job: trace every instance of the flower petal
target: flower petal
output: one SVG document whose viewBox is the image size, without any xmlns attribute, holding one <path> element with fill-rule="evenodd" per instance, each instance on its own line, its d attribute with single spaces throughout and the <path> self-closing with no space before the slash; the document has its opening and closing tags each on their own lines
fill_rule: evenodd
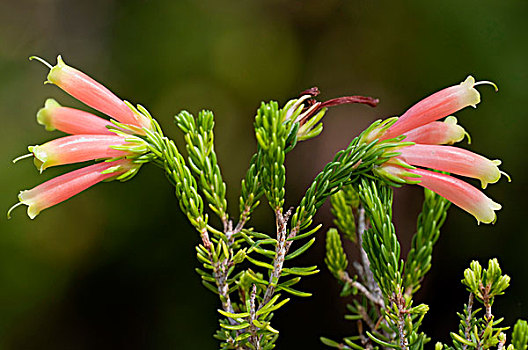
<svg viewBox="0 0 528 350">
<path fill-rule="evenodd" d="M 434 121 L 406 132 L 404 135 L 407 137 L 403 140 L 423 144 L 433 144 L 435 145 L 446 144 L 450 145 L 463 140 L 466 135 L 469 141 L 469 135 L 464 128 L 457 124 L 457 119 L 452 116 L 448 116 L 444 122 Z"/>
<path fill-rule="evenodd" d="M 135 113 L 119 98 L 104 86 L 84 73 L 76 69 L 65 64 L 61 56 L 57 56 L 57 65 L 52 68 L 48 75 L 48 81 L 58 86 L 69 94 L 91 107 L 125 124 L 129 124 L 141 127 L 149 127 L 150 122 L 142 116 Z"/>
<path fill-rule="evenodd" d="M 35 157 L 35 163 L 41 172 L 48 167 L 74 163 L 97 159 L 111 158 L 125 156 L 131 154 L 131 152 L 113 149 L 110 147 L 123 145 L 127 144 L 124 137 L 113 135 L 72 135 L 59 138 L 38 146 L 30 146 L 29 151 L 33 153 Z"/>
<path fill-rule="evenodd" d="M 498 167 L 501 161 L 495 160 L 490 160 L 482 156 L 464 149 L 450 146 L 432 145 L 423 145 L 417 144 L 412 146 L 404 147 L 399 150 L 402 154 L 398 157 L 411 165 L 431 168 L 473 178 L 479 179 L 482 184 L 482 188 L 486 188 L 487 184 L 497 182 L 501 176 L 501 172 Z"/>
<path fill-rule="evenodd" d="M 38 123 L 45 126 L 46 130 L 50 131 L 57 130 L 70 134 L 100 134 L 115 135 L 115 133 L 108 129 L 107 126 L 115 127 L 111 122 L 90 113 L 77 109 L 61 106 L 58 102 L 50 98 L 46 100 L 44 108 L 40 109 L 37 114 L 37 119 Z"/>
<path fill-rule="evenodd" d="M 29 217 L 33 219 L 43 210 L 66 200 L 92 186 L 102 181 L 107 180 L 125 173 L 136 166 L 127 160 L 119 160 L 121 161 L 99 163 L 70 172 L 43 183 L 30 190 L 21 191 L 18 197 L 21 203 L 28 206 L 27 212 Z M 116 170 L 113 172 L 106 172 L 112 168 Z"/>
<path fill-rule="evenodd" d="M 463 181 L 451 176 L 422 169 L 412 169 L 408 172 L 421 176 L 419 185 L 429 189 L 447 199 L 457 206 L 471 214 L 476 218 L 478 222 L 489 223 L 493 223 L 497 220 L 495 211 L 501 209 L 501 205 L 495 202 L 473 186 Z"/>
<path fill-rule="evenodd" d="M 458 85 L 449 87 L 437 92 L 430 96 L 422 100 L 407 110 L 387 131 L 381 139 L 388 139 L 396 137 L 403 134 L 408 131 L 431 122 L 448 116 L 468 106 L 476 106 L 480 101 L 480 93 L 474 88 L 475 80 L 472 76 L 468 76 L 466 80 Z"/>
</svg>

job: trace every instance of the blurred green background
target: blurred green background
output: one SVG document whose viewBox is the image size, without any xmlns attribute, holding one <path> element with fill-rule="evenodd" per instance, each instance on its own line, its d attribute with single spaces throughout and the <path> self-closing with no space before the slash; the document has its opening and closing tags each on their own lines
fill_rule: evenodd
<svg viewBox="0 0 528 350">
<path fill-rule="evenodd" d="M 36 123 L 35 114 L 49 96 L 65 105 L 86 108 L 52 85 L 42 85 L 47 71 L 40 63 L 28 63 L 28 56 L 35 54 L 53 62 L 57 54 L 111 88 L 121 97 L 144 105 L 157 117 L 168 135 L 182 141 L 171 117 L 183 108 L 195 113 L 203 107 L 216 111 L 216 149 L 228 189 L 231 213 L 237 215 L 240 181 L 255 146 L 251 120 L 261 100 L 273 99 L 283 102 L 315 84 L 322 90 L 321 100 L 348 94 L 363 94 L 381 98 L 377 109 L 357 105 L 336 107 L 327 114 L 323 135 L 299 145 L 287 158 L 287 205 L 295 205 L 312 179 L 330 158 L 374 119 L 399 114 L 413 103 L 438 89 L 463 81 L 468 74 L 499 84 L 499 94 L 486 86 L 481 87 L 483 101 L 476 110 L 466 109 L 456 115 L 474 139 L 468 148 L 503 161 L 503 169 L 513 177 L 512 184 L 503 179 L 485 192 L 503 205 L 497 224 L 477 226 L 473 217 L 453 207 L 434 255 L 433 267 L 417 300 L 432 305 L 423 329 L 436 340 L 449 341 L 448 332 L 458 327 L 457 312 L 468 296 L 459 282 L 470 260 L 498 257 L 504 271 L 513 278 L 507 295 L 497 300 L 494 313 L 506 316 L 506 324 L 528 315 L 528 264 L 526 258 L 528 238 L 524 215 L 528 212 L 526 166 L 528 114 L 528 0 L 449 0 L 437 1 L 223 1 L 1 0 L 0 5 L 0 175 L 0 213 L 14 204 L 19 190 L 28 189 L 76 166 L 48 170 L 40 176 L 29 159 L 13 165 L 10 160 L 26 152 L 26 147 L 55 138 L 60 133 L 48 133 Z M 58 206 L 45 211 L 32 221 L 18 208 L 10 221 L 0 217 L 0 349 L 215 349 L 217 298 L 200 285 L 193 249 L 199 238 L 180 213 L 173 191 L 159 169 L 147 165 L 132 182 L 102 184 Z M 281 330 L 279 348 L 322 349 L 318 336 L 339 337 L 350 334 L 355 325 L 342 319 L 345 307 L 337 296 L 339 288 L 323 266 L 323 236 L 301 263 L 321 265 L 323 271 L 316 277 L 305 278 L 302 288 L 315 294 L 311 299 L 295 299 L 276 316 L 275 327 Z M 397 190 L 395 212 L 402 247 L 406 252 L 422 196 L 420 188 Z M 262 231 L 273 231 L 271 211 L 263 204 L 254 222 Z M 332 225 L 328 207 L 324 206 L 314 221 Z"/>
</svg>

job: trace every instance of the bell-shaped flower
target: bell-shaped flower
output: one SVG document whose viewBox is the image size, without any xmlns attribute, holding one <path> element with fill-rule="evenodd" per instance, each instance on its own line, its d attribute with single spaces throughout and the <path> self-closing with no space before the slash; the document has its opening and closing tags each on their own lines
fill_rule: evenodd
<svg viewBox="0 0 528 350">
<path fill-rule="evenodd" d="M 408 168 L 400 166 L 391 161 L 384 164 L 377 170 L 377 174 L 389 179 L 408 183 L 417 184 L 430 190 L 438 194 L 472 215 L 480 222 L 488 224 L 496 221 L 496 211 L 501 209 L 501 205 L 495 202 L 479 190 L 466 182 L 452 176 L 427 170 L 416 168 Z"/>
<path fill-rule="evenodd" d="M 448 116 L 466 107 L 471 106 L 475 107 L 480 101 L 480 94 L 474 87 L 480 84 L 491 84 L 496 87 L 494 84 L 486 81 L 476 82 L 472 76 L 468 76 L 466 80 L 458 85 L 452 86 L 439 91 L 428 97 L 422 100 L 410 108 L 402 115 L 398 119 L 384 134 L 380 139 L 388 139 L 396 137 L 418 127 Z"/>
<path fill-rule="evenodd" d="M 151 128 L 150 121 L 144 116 L 135 112 L 122 100 L 101 84 L 82 72 L 65 64 L 59 54 L 56 66 L 50 67 L 50 71 L 47 77 L 47 81 L 56 85 L 69 94 L 87 105 L 107 115 L 124 124 L 127 124 L 142 128 L 142 127 Z M 47 65 L 43 60 L 39 59 Z"/>
<path fill-rule="evenodd" d="M 136 173 L 140 166 L 129 160 L 117 160 L 119 161 L 97 163 L 59 176 L 41 184 L 30 190 L 21 191 L 18 197 L 20 202 L 15 205 L 9 210 L 8 215 L 16 207 L 23 204 L 28 206 L 27 212 L 29 217 L 33 219 L 43 210 L 62 202 L 100 182 L 123 177 Z"/>
<path fill-rule="evenodd" d="M 414 143 L 424 144 L 439 145 L 443 144 L 450 145 L 462 141 L 466 135 L 469 143 L 470 141 L 469 135 L 463 127 L 457 124 L 457 119 L 453 116 L 448 116 L 443 122 L 435 121 L 429 123 L 406 132 L 405 134 L 405 141 L 416 142 Z"/>
<path fill-rule="evenodd" d="M 461 148 L 450 146 L 416 144 L 411 146 L 404 147 L 398 150 L 401 154 L 398 157 L 410 165 L 430 168 L 481 180 L 482 188 L 486 188 L 488 183 L 495 183 L 501 178 L 501 172 L 497 166 L 501 164 L 501 160 L 490 160 L 482 156 L 467 150 Z"/>
<path fill-rule="evenodd" d="M 115 135 L 115 133 L 109 129 L 109 127 L 116 128 L 116 126 L 109 121 L 87 112 L 72 108 L 61 106 L 58 102 L 50 98 L 45 101 L 45 106 L 38 111 L 37 116 L 38 123 L 44 126 L 49 131 L 58 130 L 70 134 L 102 134 Z"/>
<path fill-rule="evenodd" d="M 90 160 L 123 157 L 132 154 L 131 148 L 132 144 L 128 142 L 125 137 L 116 135 L 72 135 L 53 140 L 41 145 L 28 147 L 29 151 L 35 156 L 34 163 L 41 172 L 47 168 L 53 166 L 82 162 Z M 138 143 L 142 142 L 138 137 Z"/>
<path fill-rule="evenodd" d="M 422 169 L 414 169 L 408 171 L 414 174 L 421 176 L 419 185 L 429 189 L 447 199 L 454 204 L 473 215 L 479 222 L 488 224 L 496 221 L 496 211 L 501 209 L 501 205 L 495 202 L 476 188 L 465 182 L 457 178 L 447 175 Z"/>
</svg>

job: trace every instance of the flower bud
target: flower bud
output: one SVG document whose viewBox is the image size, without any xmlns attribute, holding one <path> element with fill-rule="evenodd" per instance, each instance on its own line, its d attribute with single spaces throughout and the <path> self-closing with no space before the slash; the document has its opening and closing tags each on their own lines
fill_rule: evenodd
<svg viewBox="0 0 528 350">
<path fill-rule="evenodd" d="M 67 107 L 62 107 L 58 102 L 51 98 L 46 100 L 44 108 L 40 109 L 37 114 L 37 119 L 38 123 L 44 126 L 49 131 L 58 130 L 70 134 L 105 134 L 114 135 L 116 134 L 107 128 L 114 125 L 111 122 L 87 112 Z"/>
</svg>

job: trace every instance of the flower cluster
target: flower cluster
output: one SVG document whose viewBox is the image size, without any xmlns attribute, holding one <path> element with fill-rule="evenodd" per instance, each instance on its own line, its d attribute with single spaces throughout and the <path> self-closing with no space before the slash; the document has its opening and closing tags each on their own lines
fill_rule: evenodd
<svg viewBox="0 0 528 350">
<path fill-rule="evenodd" d="M 475 216 L 478 222 L 491 223 L 496 220 L 495 211 L 501 209 L 501 205 L 492 200 L 475 187 L 459 179 L 449 175 L 424 169 L 429 168 L 480 180 L 484 189 L 488 184 L 497 182 L 504 173 L 497 167 L 502 163 L 498 160 L 491 160 L 469 151 L 449 145 L 462 140 L 467 133 L 457 122 L 456 118 L 449 115 L 468 106 L 476 107 L 480 100 L 480 95 L 474 86 L 485 83 L 491 84 L 497 89 L 494 84 L 486 81 L 476 83 L 473 77 L 469 76 L 465 81 L 458 85 L 446 88 L 424 99 L 413 106 L 397 119 L 387 123 L 369 133 L 367 141 L 377 139 L 381 141 L 400 137 L 404 141 L 400 147 L 390 150 L 396 152 L 390 160 L 375 168 L 376 173 L 392 182 L 418 184 L 439 194 L 461 208 Z M 443 122 L 436 121 L 447 116 Z"/>
<path fill-rule="evenodd" d="M 53 83 L 72 96 L 89 106 L 109 116 L 110 121 L 84 111 L 62 106 L 53 99 L 47 99 L 44 107 L 37 112 L 37 123 L 44 125 L 47 131 L 58 130 L 71 135 L 59 138 L 40 145 L 28 147 L 30 154 L 18 158 L 34 157 L 35 164 L 41 172 L 48 167 L 94 160 L 104 160 L 104 161 L 61 175 L 29 190 L 21 191 L 18 197 L 20 202 L 11 208 L 9 212 L 21 204 L 28 205 L 28 215 L 32 220 L 43 210 L 61 202 L 102 181 L 127 179 L 136 174 L 142 163 L 136 161 L 139 156 L 146 153 L 148 149 L 146 143 L 140 136 L 145 134 L 145 131 L 152 128 L 152 119 L 136 110 L 127 102 L 120 99 L 104 86 L 80 71 L 65 64 L 60 55 L 54 67 L 39 58 L 33 57 L 47 65 L 50 69 L 46 83 Z"/>
</svg>

